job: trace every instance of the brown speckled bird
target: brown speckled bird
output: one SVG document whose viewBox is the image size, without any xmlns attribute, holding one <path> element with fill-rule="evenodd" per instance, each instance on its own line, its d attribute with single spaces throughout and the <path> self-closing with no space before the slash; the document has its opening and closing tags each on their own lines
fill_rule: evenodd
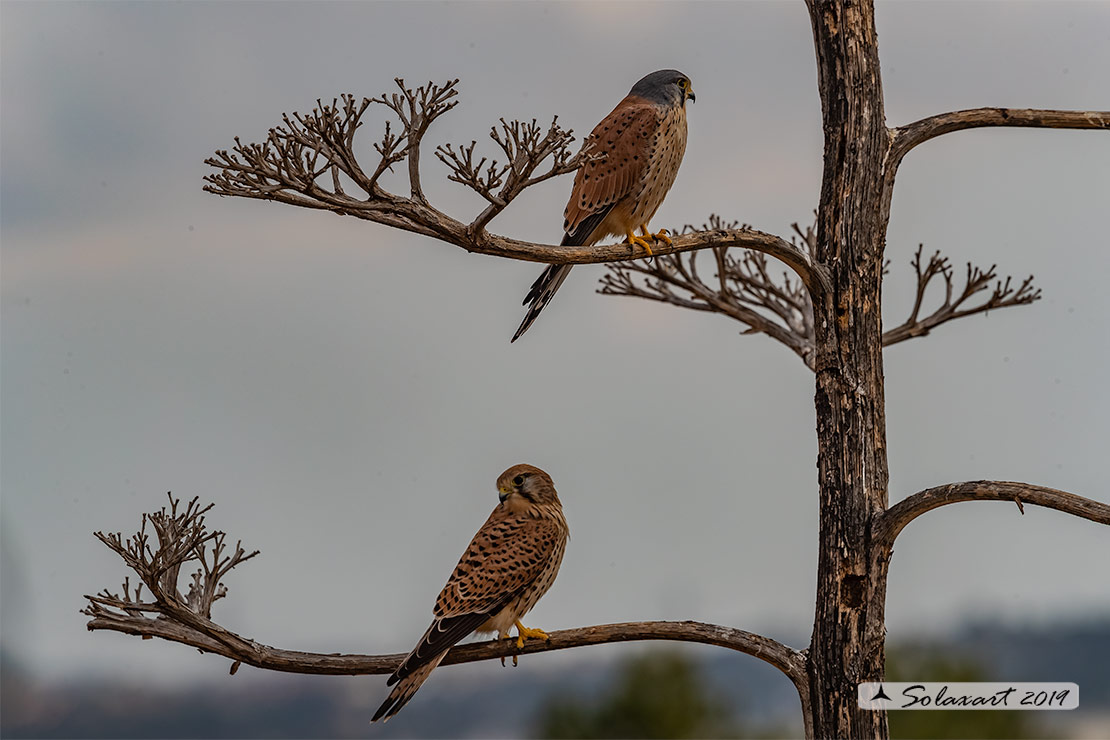
<svg viewBox="0 0 1110 740">
<path fill-rule="evenodd" d="M 434 620 L 416 646 L 387 681 L 387 685 L 397 684 L 370 721 L 389 719 L 408 702 L 453 645 L 473 632 L 496 632 L 499 638 L 507 638 L 513 625 L 518 629 L 517 646 L 522 647 L 525 639 L 549 637 L 542 630 L 525 628 L 519 621 L 550 588 L 559 570 L 569 532 L 553 482 L 547 473 L 531 465 L 519 464 L 502 473 L 497 482 L 500 502 L 474 537 L 438 597 L 433 610 Z"/>
<path fill-rule="evenodd" d="M 675 179 L 685 151 L 687 137 L 686 100 L 696 101 L 689 77 L 676 70 L 660 70 L 642 78 L 608 116 L 598 124 L 587 139 L 584 148 L 589 158 L 577 171 L 571 195 L 565 210 L 563 246 L 586 246 L 594 244 L 609 236 L 624 236 L 629 246 L 641 246 L 651 255 L 650 240 L 671 241 L 664 230 L 652 235 L 647 225 L 662 203 Z M 527 313 L 511 341 L 515 342 L 532 324 L 566 278 L 573 265 L 550 265 L 533 284 L 523 303 L 528 306 Z M 642 236 L 635 236 L 635 228 L 640 228 Z"/>
</svg>

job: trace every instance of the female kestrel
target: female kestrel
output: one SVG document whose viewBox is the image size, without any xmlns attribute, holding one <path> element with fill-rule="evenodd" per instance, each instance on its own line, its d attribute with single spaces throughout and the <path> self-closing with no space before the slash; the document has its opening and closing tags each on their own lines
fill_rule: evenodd
<svg viewBox="0 0 1110 740">
<path fill-rule="evenodd" d="M 571 195 L 565 210 L 563 246 L 592 245 L 611 235 L 624 236 L 631 247 L 641 246 L 651 255 L 650 239 L 670 242 L 665 230 L 652 234 L 647 225 L 658 209 L 675 179 L 686 147 L 687 129 L 685 102 L 696 100 L 689 78 L 677 70 L 661 70 L 643 77 L 616 107 L 590 134 L 583 149 L 589 158 L 577 171 Z M 523 302 L 529 309 L 512 340 L 516 341 L 532 324 L 566 278 L 573 265 L 550 265 L 535 282 Z M 640 227 L 642 236 L 633 234 Z"/>
<path fill-rule="evenodd" d="M 389 719 L 408 702 L 453 645 L 473 632 L 496 632 L 499 638 L 506 638 L 514 624 L 517 629 L 517 647 L 522 647 L 526 638 L 549 638 L 543 630 L 526 628 L 519 622 L 552 585 L 561 564 L 569 531 L 552 481 L 547 473 L 531 465 L 521 464 L 507 469 L 497 480 L 500 502 L 472 540 L 437 599 L 433 612 L 435 618 L 416 646 L 387 681 L 387 685 L 397 684 L 370 721 Z"/>
</svg>

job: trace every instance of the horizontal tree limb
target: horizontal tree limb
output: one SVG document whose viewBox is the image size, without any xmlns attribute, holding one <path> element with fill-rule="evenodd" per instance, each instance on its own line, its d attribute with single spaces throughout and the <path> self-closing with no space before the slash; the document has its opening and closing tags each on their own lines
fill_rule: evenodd
<svg viewBox="0 0 1110 740">
<path fill-rule="evenodd" d="M 764 253 L 781 261 L 797 273 L 810 292 L 823 294 L 830 286 L 826 272 L 801 250 L 778 236 L 751 229 L 720 229 L 711 231 L 688 233 L 671 237 L 673 244 L 658 243 L 651 248 L 655 256 L 663 256 L 696 250 L 715 248 L 742 248 Z M 633 252 L 627 243 L 606 244 L 584 247 L 538 245 L 490 235 L 488 245 L 460 245 L 471 251 L 524 260 L 557 264 L 591 264 L 639 259 L 647 256 L 640 252 Z"/>
<path fill-rule="evenodd" d="M 892 143 L 890 159 L 896 166 L 909 150 L 928 140 L 941 135 L 961 130 L 985 127 L 1016 127 L 1088 130 L 1095 129 L 1110 130 L 1110 111 L 1072 111 L 1041 109 L 1027 109 L 986 107 L 945 113 L 929 117 L 892 130 Z"/>
<path fill-rule="evenodd" d="M 1018 482 L 994 481 L 971 481 L 938 486 L 918 492 L 895 504 L 875 518 L 872 530 L 873 546 L 888 554 L 892 548 L 896 537 L 908 523 L 925 513 L 944 505 L 968 501 L 1014 501 L 1024 514 L 1024 504 L 1031 504 L 1056 510 L 1106 525 L 1110 525 L 1110 505 L 1060 490 Z"/>
<path fill-rule="evenodd" d="M 610 624 L 550 632 L 548 641 L 529 640 L 518 650 L 515 638 L 458 645 L 452 648 L 443 661 L 443 665 L 464 663 L 608 643 L 650 640 L 663 640 L 693 642 L 729 648 L 758 658 L 779 669 L 798 687 L 806 686 L 805 654 L 770 638 L 738 629 L 692 621 L 676 622 L 660 621 Z M 170 619 L 152 618 L 101 611 L 86 624 L 89 630 L 109 630 L 145 637 L 156 637 L 184 644 L 263 669 L 305 674 L 330 675 L 371 675 L 392 673 L 407 655 L 403 653 L 381 655 L 323 654 L 280 649 L 237 637 L 233 645 Z M 229 634 L 220 627 L 221 634 Z"/>
<path fill-rule="evenodd" d="M 642 259 L 648 256 L 640 249 L 631 247 L 626 243 L 614 243 L 585 246 L 546 245 L 518 240 L 475 229 L 432 208 L 407 198 L 390 198 L 386 207 L 381 201 L 365 201 L 342 195 L 330 195 L 325 199 L 313 199 L 283 188 L 262 193 L 230 192 L 208 185 L 204 189 L 215 194 L 269 200 L 351 216 L 431 237 L 454 245 L 473 253 L 548 264 L 594 264 Z M 733 228 L 673 235 L 671 245 L 661 241 L 654 242 L 652 249 L 654 257 L 704 249 L 737 247 L 764 253 L 781 261 L 797 274 L 812 295 L 825 295 L 830 285 L 826 270 L 811 259 L 809 255 L 779 236 L 751 229 Z"/>
</svg>

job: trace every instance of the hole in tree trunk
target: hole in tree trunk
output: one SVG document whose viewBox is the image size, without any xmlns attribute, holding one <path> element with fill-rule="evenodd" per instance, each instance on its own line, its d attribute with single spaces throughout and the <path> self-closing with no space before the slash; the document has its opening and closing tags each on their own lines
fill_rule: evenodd
<svg viewBox="0 0 1110 740">
<path fill-rule="evenodd" d="M 865 583 L 865 577 L 857 575 L 849 575 L 844 578 L 843 583 L 843 598 L 845 603 L 852 608 L 858 608 L 864 603 Z"/>
</svg>

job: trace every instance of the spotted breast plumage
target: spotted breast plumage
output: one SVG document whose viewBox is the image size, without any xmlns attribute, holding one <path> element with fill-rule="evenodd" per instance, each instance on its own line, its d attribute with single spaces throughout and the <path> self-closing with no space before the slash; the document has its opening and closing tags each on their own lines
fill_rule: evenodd
<svg viewBox="0 0 1110 740">
<path fill-rule="evenodd" d="M 660 70 L 642 78 L 608 116 L 600 122 L 586 140 L 583 150 L 586 160 L 576 173 L 573 189 L 564 213 L 564 246 L 586 246 L 594 244 L 609 236 L 624 236 L 631 247 L 641 247 L 650 255 L 652 241 L 671 242 L 664 229 L 653 235 L 647 225 L 657 211 L 674 182 L 685 151 L 687 134 L 685 101 L 696 99 L 689 78 L 675 70 Z M 524 301 L 528 310 L 512 341 L 516 341 L 532 324 L 569 274 L 572 265 L 549 265 L 534 283 Z M 634 235 L 637 228 L 641 229 L 641 236 Z"/>
<path fill-rule="evenodd" d="M 507 637 L 512 626 L 517 628 L 517 646 L 522 647 L 525 639 L 548 639 L 543 630 L 525 628 L 520 621 L 552 585 L 561 564 L 569 531 L 551 477 L 532 465 L 520 464 L 507 469 L 497 480 L 499 503 L 470 543 L 438 597 L 433 610 L 434 620 L 413 650 L 388 679 L 387 685 L 396 685 L 372 718 L 388 720 L 408 702 L 453 645 L 473 632 L 496 632 L 499 638 Z"/>
</svg>

